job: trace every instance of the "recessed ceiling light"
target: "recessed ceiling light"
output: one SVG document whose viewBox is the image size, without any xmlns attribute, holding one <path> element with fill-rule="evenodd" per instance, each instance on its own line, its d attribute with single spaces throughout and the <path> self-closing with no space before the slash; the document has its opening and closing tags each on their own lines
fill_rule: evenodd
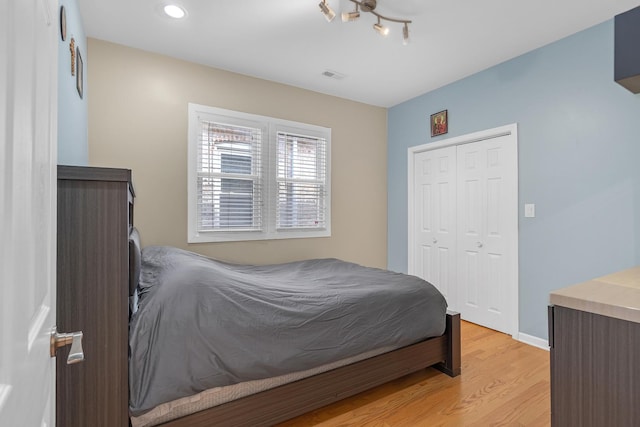
<svg viewBox="0 0 640 427">
<path fill-rule="evenodd" d="M 165 7 L 164 5 L 164 10 L 165 14 L 173 18 L 179 19 L 184 17 L 186 13 L 185 14 L 185 10 L 180 7 L 176 5 L 166 5 Z"/>
</svg>

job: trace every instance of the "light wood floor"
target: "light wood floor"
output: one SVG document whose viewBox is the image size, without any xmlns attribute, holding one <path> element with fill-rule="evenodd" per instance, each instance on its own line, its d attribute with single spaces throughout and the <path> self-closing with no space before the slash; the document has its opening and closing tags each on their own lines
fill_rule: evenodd
<svg viewBox="0 0 640 427">
<path fill-rule="evenodd" d="M 348 426 L 394 427 L 399 426 L 549 426 L 550 419 L 549 352 L 515 341 L 509 336 L 463 321 L 461 326 L 462 346 L 462 374 L 454 379 L 431 368 L 413 374 L 283 423 L 278 427 L 321 426 L 325 427 Z"/>
</svg>

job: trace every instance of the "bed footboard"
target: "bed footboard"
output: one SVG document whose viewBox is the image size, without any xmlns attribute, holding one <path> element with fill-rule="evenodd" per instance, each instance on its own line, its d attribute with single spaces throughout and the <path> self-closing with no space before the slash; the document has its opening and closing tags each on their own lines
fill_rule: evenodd
<svg viewBox="0 0 640 427">
<path fill-rule="evenodd" d="M 461 353 L 460 318 L 460 314 L 452 311 L 447 311 L 446 322 L 445 336 L 447 336 L 446 358 L 444 362 L 434 365 L 435 368 L 448 375 L 454 377 L 461 374 Z"/>
</svg>

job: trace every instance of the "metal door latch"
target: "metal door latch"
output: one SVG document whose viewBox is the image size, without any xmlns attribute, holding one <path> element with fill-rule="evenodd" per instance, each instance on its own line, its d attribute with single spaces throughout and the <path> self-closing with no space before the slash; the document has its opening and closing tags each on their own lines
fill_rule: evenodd
<svg viewBox="0 0 640 427">
<path fill-rule="evenodd" d="M 50 350 L 50 357 L 56 357 L 56 350 L 61 347 L 71 344 L 71 348 L 67 360 L 67 364 L 75 364 L 84 361 L 84 355 L 82 345 L 83 334 L 81 331 L 69 333 L 58 333 L 56 325 L 51 329 Z"/>
</svg>

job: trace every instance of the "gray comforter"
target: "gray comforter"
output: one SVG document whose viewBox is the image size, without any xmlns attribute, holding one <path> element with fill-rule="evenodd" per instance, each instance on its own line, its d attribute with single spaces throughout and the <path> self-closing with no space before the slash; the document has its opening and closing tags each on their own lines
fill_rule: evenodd
<svg viewBox="0 0 640 427">
<path fill-rule="evenodd" d="M 130 324 L 130 407 L 132 415 L 139 415 L 161 403 L 197 393 L 207 389 L 304 370 L 386 346 L 403 346 L 444 333 L 446 305 L 444 297 L 429 283 L 416 277 L 362 266 L 333 259 L 323 259 L 264 266 L 233 265 L 209 259 L 193 253 L 170 247 L 148 247 L 143 250 L 139 307 Z"/>
</svg>

